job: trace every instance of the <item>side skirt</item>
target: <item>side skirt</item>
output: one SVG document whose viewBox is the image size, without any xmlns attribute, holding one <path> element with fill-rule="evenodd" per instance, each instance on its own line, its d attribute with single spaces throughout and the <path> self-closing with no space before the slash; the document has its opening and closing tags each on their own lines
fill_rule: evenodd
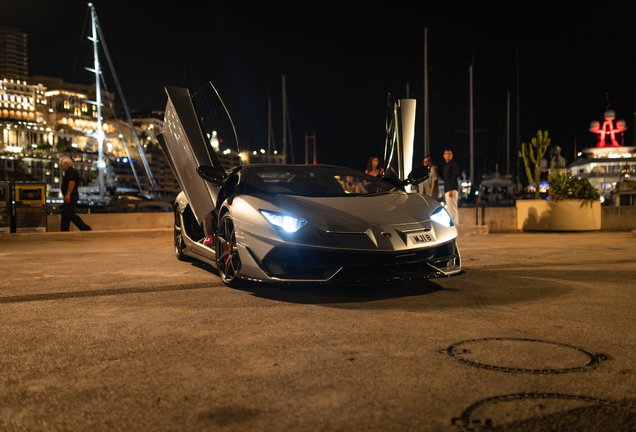
<svg viewBox="0 0 636 432">
<path fill-rule="evenodd" d="M 184 243 L 186 247 L 183 251 L 184 254 L 193 258 L 204 262 L 211 265 L 215 268 L 217 268 L 216 258 L 216 254 L 215 250 L 204 245 L 189 238 L 185 229 L 182 229 L 182 236 Z"/>
</svg>

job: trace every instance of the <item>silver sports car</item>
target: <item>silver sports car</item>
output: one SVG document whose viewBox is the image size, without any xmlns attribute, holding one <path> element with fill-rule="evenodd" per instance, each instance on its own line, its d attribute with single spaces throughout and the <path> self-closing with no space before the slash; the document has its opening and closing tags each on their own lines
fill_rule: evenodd
<svg viewBox="0 0 636 432">
<path fill-rule="evenodd" d="M 169 87 L 163 134 L 159 136 L 159 141 L 182 189 L 174 204 L 174 245 L 177 258 L 181 260 L 192 258 L 206 262 L 217 268 L 223 283 L 234 286 L 247 281 L 280 283 L 379 282 L 462 275 L 460 254 L 456 244 L 457 230 L 447 212 L 439 203 L 420 194 L 404 192 L 403 185 L 420 181 L 428 175 L 427 166 L 414 171 L 406 181 L 376 178 L 352 169 L 326 165 L 289 165 L 251 164 L 228 169 L 221 162 L 223 157 L 216 143 L 235 144 L 236 135 L 228 113 L 213 86 L 209 84 L 192 97 L 187 89 Z"/>
</svg>

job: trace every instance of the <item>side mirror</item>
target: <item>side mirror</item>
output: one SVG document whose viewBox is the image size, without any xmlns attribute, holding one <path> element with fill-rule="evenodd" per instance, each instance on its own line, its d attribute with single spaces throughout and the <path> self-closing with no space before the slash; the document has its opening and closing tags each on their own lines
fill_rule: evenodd
<svg viewBox="0 0 636 432">
<path fill-rule="evenodd" d="M 205 180 L 210 182 L 221 187 L 224 183 L 222 173 L 209 166 L 198 166 L 196 170 L 197 174 Z"/>
<path fill-rule="evenodd" d="M 400 190 L 404 190 L 404 182 L 400 181 L 397 176 L 397 175 L 394 170 L 390 167 L 388 167 L 385 171 L 381 178 L 386 182 L 400 189 Z"/>
<path fill-rule="evenodd" d="M 430 166 L 423 166 L 414 170 L 410 173 L 405 181 L 406 184 L 417 184 L 429 178 L 430 174 Z"/>
</svg>

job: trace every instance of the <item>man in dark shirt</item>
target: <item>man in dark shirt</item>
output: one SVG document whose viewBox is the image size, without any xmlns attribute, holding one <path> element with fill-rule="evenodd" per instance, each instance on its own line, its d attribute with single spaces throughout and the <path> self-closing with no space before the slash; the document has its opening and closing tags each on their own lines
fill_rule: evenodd
<svg viewBox="0 0 636 432">
<path fill-rule="evenodd" d="M 453 152 L 449 149 L 445 149 L 444 156 L 446 163 L 443 170 L 445 199 L 447 209 L 455 225 L 459 224 L 458 206 L 457 206 L 459 191 L 459 185 L 458 181 L 460 174 L 460 168 L 457 162 L 453 161 Z"/>
<path fill-rule="evenodd" d="M 69 231 L 70 222 L 73 222 L 80 231 L 90 231 L 91 227 L 84 223 L 80 217 L 75 214 L 75 209 L 79 196 L 78 192 L 79 180 L 79 175 L 73 167 L 73 161 L 67 157 L 63 157 L 60 162 L 60 164 L 65 173 L 63 179 L 61 187 L 62 194 L 64 195 L 64 202 L 61 207 L 61 231 Z"/>
</svg>

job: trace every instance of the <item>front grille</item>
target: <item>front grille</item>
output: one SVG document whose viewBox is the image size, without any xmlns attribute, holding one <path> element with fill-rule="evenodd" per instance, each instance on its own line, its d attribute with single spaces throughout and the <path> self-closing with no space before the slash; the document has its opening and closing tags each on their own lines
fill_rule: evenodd
<svg viewBox="0 0 636 432">
<path fill-rule="evenodd" d="M 398 278 L 433 277 L 438 273 L 428 263 L 440 268 L 452 264 L 457 256 L 455 242 L 453 241 L 437 247 L 414 251 L 384 252 L 349 251 L 302 248 L 285 245 L 277 246 L 266 255 L 262 262 L 265 271 L 271 276 L 283 279 L 304 279 L 327 280 L 337 272 L 336 280 L 356 279 L 376 279 L 389 280 Z"/>
</svg>

